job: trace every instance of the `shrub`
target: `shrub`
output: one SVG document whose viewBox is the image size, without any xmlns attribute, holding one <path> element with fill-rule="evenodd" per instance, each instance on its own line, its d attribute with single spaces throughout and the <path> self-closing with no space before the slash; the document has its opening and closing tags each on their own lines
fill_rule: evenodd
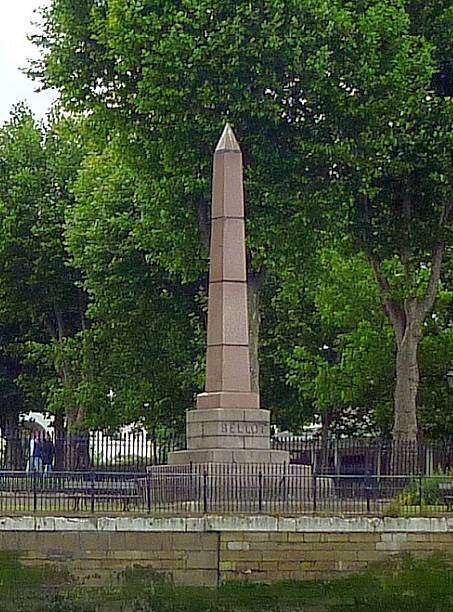
<svg viewBox="0 0 453 612">
<path fill-rule="evenodd" d="M 441 486 L 447 484 L 451 485 L 453 491 L 453 480 L 452 476 L 441 472 L 431 477 L 422 477 L 414 478 L 402 492 L 398 494 L 386 508 L 385 513 L 388 516 L 396 516 L 407 511 L 411 508 L 418 508 L 418 512 L 424 507 L 439 511 L 445 508 L 444 500 L 445 494 L 445 489 Z"/>
</svg>

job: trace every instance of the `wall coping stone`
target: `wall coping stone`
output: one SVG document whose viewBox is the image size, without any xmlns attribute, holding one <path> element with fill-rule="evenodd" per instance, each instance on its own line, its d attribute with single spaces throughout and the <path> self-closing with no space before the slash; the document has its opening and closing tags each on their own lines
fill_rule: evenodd
<svg viewBox="0 0 453 612">
<path fill-rule="evenodd" d="M 206 515 L 198 517 L 174 517 L 131 516 L 109 517 L 25 516 L 0 516 L 0 531 L 80 531 L 127 532 L 253 532 L 353 532 L 377 533 L 388 532 L 453 532 L 453 517 L 402 517 L 398 518 L 388 517 L 330 517 L 308 516 L 286 517 L 267 515 L 224 515 Z"/>
</svg>

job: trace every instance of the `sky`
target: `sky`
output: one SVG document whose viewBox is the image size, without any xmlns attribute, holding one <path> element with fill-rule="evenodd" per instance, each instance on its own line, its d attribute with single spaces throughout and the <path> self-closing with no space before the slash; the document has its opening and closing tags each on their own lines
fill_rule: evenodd
<svg viewBox="0 0 453 612">
<path fill-rule="evenodd" d="M 37 29 L 30 22 L 38 20 L 38 16 L 34 14 L 34 10 L 41 6 L 49 4 L 51 0 L 0 0 L 1 4 L 0 13 L 0 125 L 8 119 L 12 106 L 21 101 L 25 101 L 38 118 L 43 118 L 56 96 L 55 92 L 47 92 L 36 93 L 37 84 L 29 79 L 21 72 L 21 68 L 27 67 L 28 59 L 39 57 L 38 53 L 34 46 L 27 40 L 27 36 Z"/>
</svg>

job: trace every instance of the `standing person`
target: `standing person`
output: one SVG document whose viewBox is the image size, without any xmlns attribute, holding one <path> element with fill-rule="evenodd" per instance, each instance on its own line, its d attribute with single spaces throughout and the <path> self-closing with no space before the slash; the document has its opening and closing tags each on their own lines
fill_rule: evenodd
<svg viewBox="0 0 453 612">
<path fill-rule="evenodd" d="M 42 449 L 43 447 L 41 438 L 39 432 L 35 431 L 30 439 L 29 446 L 29 450 L 28 471 L 35 472 L 42 472 Z"/>
<path fill-rule="evenodd" d="M 48 473 L 52 472 L 53 468 L 53 464 L 55 456 L 55 447 L 51 437 L 49 433 L 46 433 L 42 445 L 42 460 L 44 473 Z"/>
</svg>

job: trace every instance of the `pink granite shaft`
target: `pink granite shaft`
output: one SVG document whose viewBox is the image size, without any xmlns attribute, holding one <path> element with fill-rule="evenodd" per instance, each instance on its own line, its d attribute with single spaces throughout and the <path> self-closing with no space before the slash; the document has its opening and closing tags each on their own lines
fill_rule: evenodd
<svg viewBox="0 0 453 612">
<path fill-rule="evenodd" d="M 214 156 L 212 214 L 210 261 L 206 379 L 205 393 L 220 392 L 236 392 L 247 393 L 251 391 L 249 346 L 248 333 L 247 286 L 242 154 L 231 127 L 227 124 L 218 143 Z"/>
</svg>

